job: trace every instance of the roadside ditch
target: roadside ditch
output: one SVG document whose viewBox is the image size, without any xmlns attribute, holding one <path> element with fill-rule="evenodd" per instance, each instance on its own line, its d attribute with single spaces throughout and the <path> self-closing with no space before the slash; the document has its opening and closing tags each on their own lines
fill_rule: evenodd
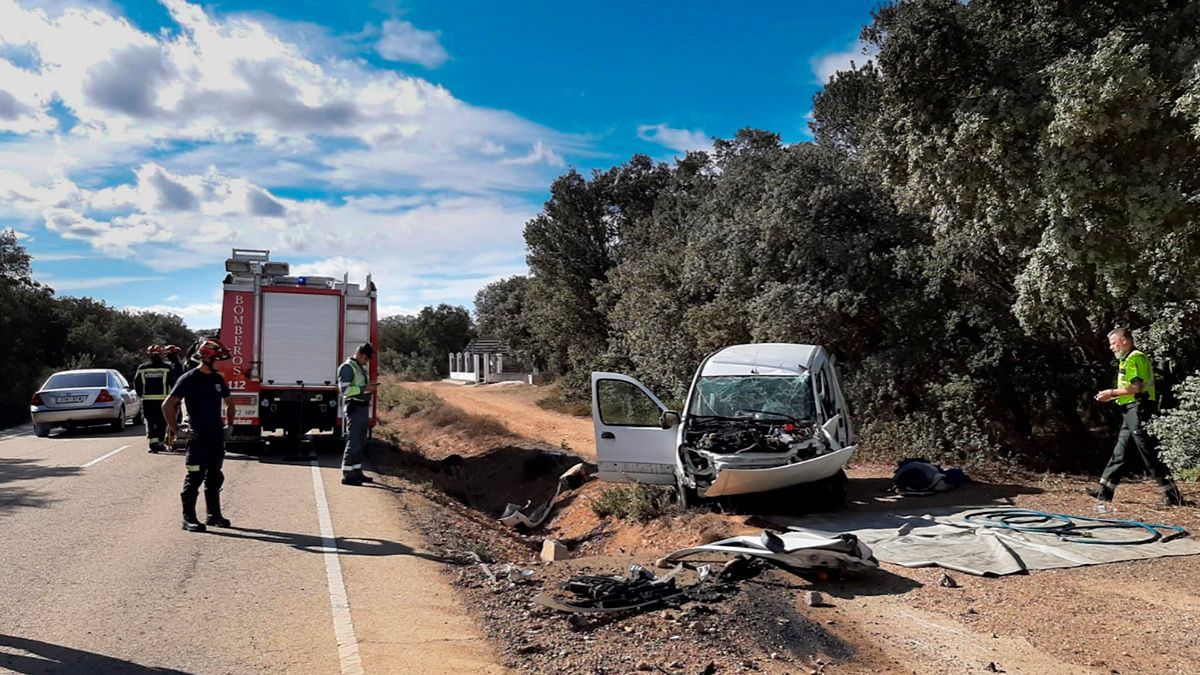
<svg viewBox="0 0 1200 675">
<path fill-rule="evenodd" d="M 854 649 L 823 622 L 809 619 L 796 601 L 816 584 L 775 570 L 756 570 L 752 579 L 734 584 L 713 584 L 705 593 L 679 597 L 652 611 L 580 616 L 555 611 L 534 603 L 539 592 L 562 596 L 559 586 L 575 575 L 624 575 L 633 564 L 662 575 L 666 570 L 654 568 L 656 558 L 675 549 L 760 530 L 746 523 L 746 517 L 699 511 L 680 512 L 669 500 L 649 499 L 646 506 L 629 506 L 640 490 L 622 490 L 593 480 L 561 492 L 547 521 L 537 528 L 510 528 L 497 520 L 508 504 L 541 503 L 554 494 L 560 474 L 581 462 L 595 468 L 569 449 L 514 437 L 497 419 L 474 416 L 423 393 L 414 397 L 394 392 L 385 399 L 390 406 L 370 450 L 371 461 L 390 487 L 403 492 L 402 508 L 435 553 L 460 562 L 444 570 L 506 659 L 505 665 L 515 671 L 601 673 L 647 671 L 673 673 L 760 672 L 819 672 L 854 655 Z M 569 559 L 550 562 L 538 560 L 545 539 L 554 539 L 567 546 Z M 687 569 L 677 576 L 680 587 L 696 583 L 696 573 Z M 598 502 L 618 509 L 631 507 L 624 520 L 608 514 Z M 504 569 L 513 564 L 512 582 Z M 533 571 L 527 581 L 520 572 Z"/>
</svg>

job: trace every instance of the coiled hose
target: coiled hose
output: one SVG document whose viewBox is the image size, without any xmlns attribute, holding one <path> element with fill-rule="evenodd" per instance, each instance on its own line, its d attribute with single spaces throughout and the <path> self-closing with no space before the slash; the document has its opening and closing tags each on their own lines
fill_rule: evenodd
<svg viewBox="0 0 1200 675">
<path fill-rule="evenodd" d="M 1111 545 L 1138 545 L 1169 541 L 1189 534 L 1183 527 L 1161 524 L 1152 524 L 1134 520 L 1106 519 L 1072 515 L 1049 513 L 1025 509 L 991 509 L 970 513 L 963 518 L 972 525 L 1030 533 L 1051 534 L 1064 541 L 1077 543 Z M 1146 531 L 1146 535 L 1140 539 L 1099 539 L 1094 537 L 1094 532 L 1105 529 L 1129 529 Z"/>
</svg>

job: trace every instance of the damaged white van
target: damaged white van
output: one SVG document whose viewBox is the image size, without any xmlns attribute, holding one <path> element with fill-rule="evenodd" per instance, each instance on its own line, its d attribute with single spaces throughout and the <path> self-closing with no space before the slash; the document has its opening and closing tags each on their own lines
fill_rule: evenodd
<svg viewBox="0 0 1200 675">
<path fill-rule="evenodd" d="M 731 346 L 711 354 L 699 365 L 681 413 L 669 410 L 652 392 L 634 378 L 615 373 L 597 372 L 592 373 L 592 404 L 599 478 L 609 481 L 675 485 L 684 504 L 698 499 L 763 492 L 815 482 L 836 502 L 844 501 L 846 478 L 843 468 L 856 450 L 854 433 L 833 358 L 822 346 L 776 343 Z"/>
</svg>

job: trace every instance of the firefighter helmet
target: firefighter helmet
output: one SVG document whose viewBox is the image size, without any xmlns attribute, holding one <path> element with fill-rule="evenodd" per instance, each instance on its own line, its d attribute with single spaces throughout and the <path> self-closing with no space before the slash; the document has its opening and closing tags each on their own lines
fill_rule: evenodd
<svg viewBox="0 0 1200 675">
<path fill-rule="evenodd" d="M 199 362 L 229 360 L 232 356 L 222 343 L 217 340 L 209 338 L 201 342 L 197 349 L 193 358 Z"/>
<path fill-rule="evenodd" d="M 164 350 L 167 355 L 176 355 L 181 352 L 181 348 L 177 346 L 172 344 L 173 345 L 165 345 Z"/>
<path fill-rule="evenodd" d="M 156 355 L 160 356 L 164 354 L 164 350 L 163 346 L 155 344 L 156 345 L 151 345 L 146 348 L 147 355 L 154 356 Z"/>
</svg>

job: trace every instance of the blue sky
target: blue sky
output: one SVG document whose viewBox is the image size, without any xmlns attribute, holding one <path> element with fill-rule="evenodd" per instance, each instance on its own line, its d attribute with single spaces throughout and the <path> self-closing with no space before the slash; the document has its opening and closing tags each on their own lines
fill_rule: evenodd
<svg viewBox="0 0 1200 675">
<path fill-rule="evenodd" d="M 864 59 L 855 38 L 878 2 L 776 2 L 749 8 L 714 2 L 605 3 L 380 1 L 348 6 L 325 2 L 93 2 L 0 0 L 0 228 L 13 228 L 34 257 L 35 276 L 65 295 L 92 295 L 119 307 L 176 312 L 196 328 L 216 325 L 223 261 L 232 247 L 267 248 L 301 272 L 375 277 L 384 313 L 412 312 L 440 301 L 470 306 L 476 290 L 494 280 L 525 271 L 522 224 L 537 212 L 554 177 L 571 168 L 605 168 L 641 152 L 665 161 L 748 126 L 778 131 L 787 142 L 805 141 L 812 96 L 834 70 Z"/>
</svg>

